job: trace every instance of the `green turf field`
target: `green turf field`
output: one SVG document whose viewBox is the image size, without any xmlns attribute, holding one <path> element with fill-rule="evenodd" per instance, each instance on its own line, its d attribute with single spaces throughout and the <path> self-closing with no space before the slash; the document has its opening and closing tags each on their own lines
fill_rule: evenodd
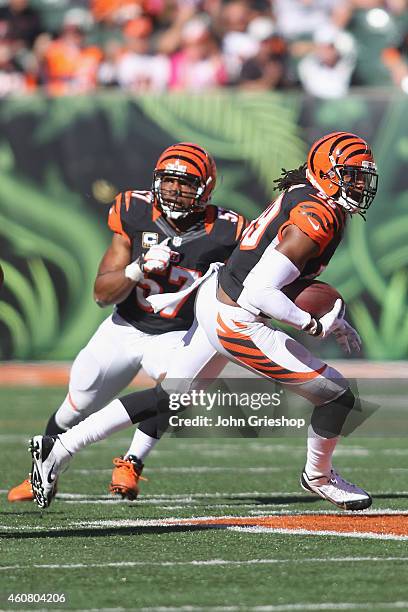
<svg viewBox="0 0 408 612">
<path fill-rule="evenodd" d="M 0 609 L 164 610 L 195 610 L 199 609 L 279 611 L 326 610 L 381 610 L 408 609 L 408 540 L 320 535 L 284 534 L 265 529 L 228 528 L 224 526 L 159 524 L 158 519 L 227 516 L 258 517 L 328 512 L 343 515 L 342 521 L 352 520 L 347 515 L 301 491 L 297 482 L 304 460 L 304 439 L 164 439 L 153 453 L 144 472 L 149 481 L 142 484 L 142 494 L 138 502 L 115 501 L 106 493 L 111 471 L 111 458 L 125 452 L 130 438 L 125 431 L 77 456 L 59 483 L 60 496 L 47 511 L 40 512 L 33 504 L 8 504 L 5 491 L 23 479 L 29 470 L 29 458 L 26 441 L 30 435 L 42 432 L 46 419 L 63 397 L 64 389 L 0 389 L 1 505 Z M 374 511 L 408 512 L 408 438 L 350 438 L 343 441 L 336 464 L 344 476 L 364 486 L 374 495 Z M 7 601 L 11 593 L 65 594 L 65 603 L 22 603 Z M 408 534 L 408 514 L 399 516 Z"/>
</svg>

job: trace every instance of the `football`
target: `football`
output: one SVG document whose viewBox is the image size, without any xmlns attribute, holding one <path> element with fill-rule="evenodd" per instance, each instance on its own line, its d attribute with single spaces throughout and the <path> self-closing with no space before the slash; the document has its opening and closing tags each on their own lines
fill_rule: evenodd
<svg viewBox="0 0 408 612">
<path fill-rule="evenodd" d="M 337 290 L 327 283 L 321 281 L 315 280 L 298 279 L 282 289 L 283 293 L 301 309 L 309 313 L 316 318 L 321 317 L 332 309 L 336 300 L 340 298 L 345 306 L 344 300 Z"/>
</svg>

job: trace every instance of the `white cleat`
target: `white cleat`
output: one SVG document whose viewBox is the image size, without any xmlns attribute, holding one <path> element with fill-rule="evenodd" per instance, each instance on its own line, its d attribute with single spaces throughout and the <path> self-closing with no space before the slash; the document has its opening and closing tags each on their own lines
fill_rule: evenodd
<svg viewBox="0 0 408 612">
<path fill-rule="evenodd" d="M 336 471 L 331 470 L 330 476 L 326 476 L 310 478 L 304 470 L 299 481 L 304 490 L 315 494 L 343 509 L 352 511 L 363 510 L 371 506 L 372 502 L 371 496 L 365 491 L 359 487 L 344 480 Z"/>
<path fill-rule="evenodd" d="M 32 456 L 31 485 L 35 501 L 40 508 L 47 508 L 55 495 L 58 476 L 62 469 L 69 459 L 70 455 L 62 445 L 57 437 L 37 435 L 30 440 L 29 450 Z"/>
</svg>

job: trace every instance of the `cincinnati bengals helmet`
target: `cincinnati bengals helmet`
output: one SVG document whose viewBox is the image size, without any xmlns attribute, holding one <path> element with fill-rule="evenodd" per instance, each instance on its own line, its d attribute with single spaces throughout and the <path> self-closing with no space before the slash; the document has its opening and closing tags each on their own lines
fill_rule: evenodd
<svg viewBox="0 0 408 612">
<path fill-rule="evenodd" d="M 369 145 L 361 138 L 349 132 L 335 132 L 327 135 L 315 142 L 310 149 L 307 162 L 307 178 L 315 187 L 340 204 L 350 213 L 357 212 L 364 214 L 371 204 L 377 192 L 378 178 L 376 165 Z"/>
<path fill-rule="evenodd" d="M 192 143 L 182 142 L 168 147 L 161 155 L 158 160 L 154 171 L 152 191 L 156 205 L 171 219 L 181 219 L 194 212 L 203 211 L 210 200 L 216 181 L 216 168 L 214 160 L 201 146 Z M 180 192 L 163 188 L 162 183 L 164 177 L 170 177 L 178 179 L 193 188 L 191 199 L 188 205 L 182 204 L 179 200 Z"/>
</svg>

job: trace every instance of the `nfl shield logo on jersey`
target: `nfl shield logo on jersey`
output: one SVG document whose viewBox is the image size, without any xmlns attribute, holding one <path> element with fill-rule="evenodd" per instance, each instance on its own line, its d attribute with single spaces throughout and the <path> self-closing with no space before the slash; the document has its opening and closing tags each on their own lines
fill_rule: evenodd
<svg viewBox="0 0 408 612">
<path fill-rule="evenodd" d="M 158 240 L 159 238 L 158 233 L 152 232 L 143 232 L 142 237 L 142 247 L 145 248 L 149 248 L 153 246 L 158 244 Z"/>
<path fill-rule="evenodd" d="M 176 247 L 177 247 L 181 246 L 182 242 L 182 237 L 180 236 L 175 236 L 172 240 L 173 245 Z"/>
</svg>

